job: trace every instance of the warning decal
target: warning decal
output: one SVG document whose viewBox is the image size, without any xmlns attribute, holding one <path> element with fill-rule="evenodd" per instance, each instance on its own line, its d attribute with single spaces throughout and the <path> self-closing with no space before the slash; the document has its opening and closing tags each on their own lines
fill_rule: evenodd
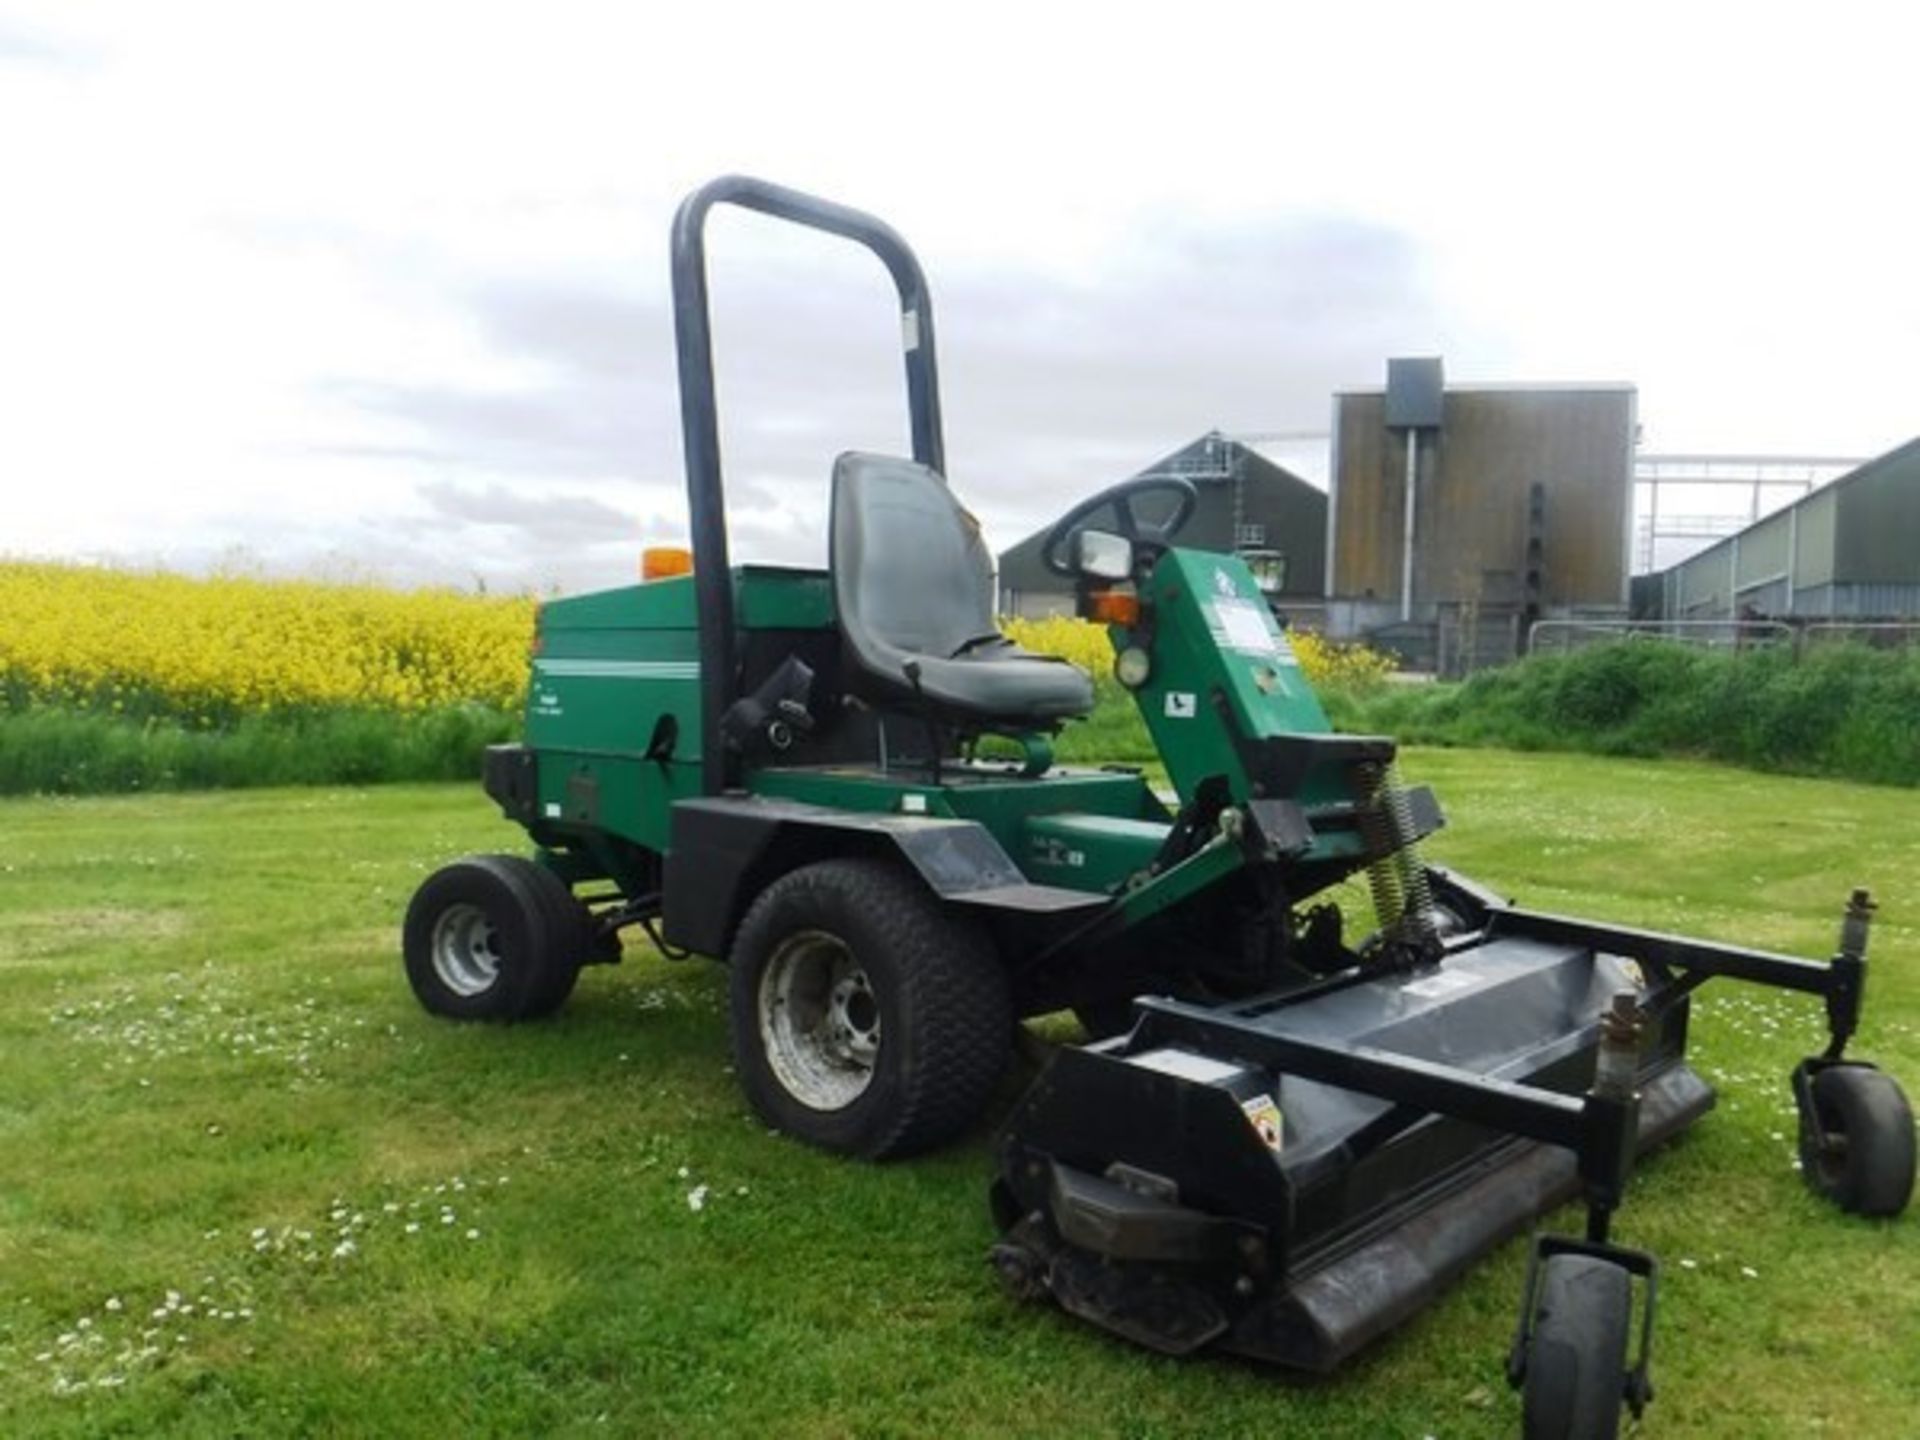
<svg viewBox="0 0 1920 1440">
<path fill-rule="evenodd" d="M 1278 1152 L 1282 1145 L 1282 1117 L 1279 1107 L 1272 1097 L 1264 1094 L 1242 1102 L 1242 1109 L 1264 1144 L 1271 1150 Z"/>
</svg>

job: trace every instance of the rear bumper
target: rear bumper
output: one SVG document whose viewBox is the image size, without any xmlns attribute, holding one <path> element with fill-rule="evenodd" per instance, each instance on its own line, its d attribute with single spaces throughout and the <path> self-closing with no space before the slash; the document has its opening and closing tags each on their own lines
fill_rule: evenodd
<svg viewBox="0 0 1920 1440">
<path fill-rule="evenodd" d="M 538 818 L 538 779 L 536 753 L 521 744 L 496 744 L 487 747 L 484 758 L 483 789 L 501 808 L 505 816 L 524 825 L 533 825 Z"/>
</svg>

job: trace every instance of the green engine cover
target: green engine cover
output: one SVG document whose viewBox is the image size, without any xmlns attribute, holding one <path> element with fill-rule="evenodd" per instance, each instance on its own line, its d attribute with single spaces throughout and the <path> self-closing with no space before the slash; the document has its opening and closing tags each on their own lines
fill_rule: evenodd
<svg viewBox="0 0 1920 1440">
<path fill-rule="evenodd" d="M 525 720 L 526 744 L 539 754 L 539 807 L 543 822 L 603 830 L 657 851 L 667 847 L 670 803 L 702 793 L 699 635 L 692 577 L 679 577 L 547 602 L 538 613 Z M 830 629 L 833 622 L 830 586 L 824 572 L 751 566 L 735 570 L 736 611 L 743 629 Z"/>
</svg>

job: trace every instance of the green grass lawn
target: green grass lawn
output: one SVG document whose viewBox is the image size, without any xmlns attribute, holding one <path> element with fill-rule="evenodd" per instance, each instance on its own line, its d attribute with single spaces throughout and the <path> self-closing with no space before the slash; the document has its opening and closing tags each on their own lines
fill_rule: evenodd
<svg viewBox="0 0 1920 1440">
<path fill-rule="evenodd" d="M 728 1071 L 719 968 L 630 950 L 625 966 L 589 972 L 557 1021 L 511 1029 L 451 1026 L 419 1012 L 399 975 L 397 918 L 424 870 L 465 850 L 512 847 L 516 836 L 473 786 L 0 801 L 0 1434 L 563 1434 L 1495 1436 L 1514 1432 L 1519 1410 L 1499 1374 L 1525 1251 L 1509 1244 L 1438 1305 L 1332 1381 L 1307 1383 L 1229 1360 L 1169 1361 L 1125 1346 L 1047 1309 L 1015 1309 L 989 1278 L 986 1132 L 933 1157 L 879 1168 L 833 1160 L 766 1133 L 747 1113 Z M 1700 997 L 1695 1055 L 1723 1102 L 1692 1134 L 1640 1170 L 1617 1236 L 1658 1251 L 1666 1265 L 1649 1436 L 1904 1436 L 1920 1428 L 1920 1221 L 1860 1223 L 1817 1203 L 1794 1174 L 1788 1068 L 1823 1038 L 1812 1002 L 1721 984 Z M 1871 884 L 1883 899 L 1868 1020 L 1858 1048 L 1920 1085 L 1920 808 L 1910 793 L 1688 765 L 1478 752 L 1409 751 L 1402 769 L 1437 786 L 1454 819 L 1430 852 L 1535 904 L 1824 956 L 1850 885 Z"/>
</svg>

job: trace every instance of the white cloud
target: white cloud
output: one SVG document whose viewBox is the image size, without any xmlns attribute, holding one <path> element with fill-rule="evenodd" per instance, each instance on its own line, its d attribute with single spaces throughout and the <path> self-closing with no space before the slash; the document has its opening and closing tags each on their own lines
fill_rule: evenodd
<svg viewBox="0 0 1920 1440">
<path fill-rule="evenodd" d="M 921 248 L 940 306 L 954 480 L 1007 540 L 1074 497 L 1206 428 L 1301 429 L 1323 422 L 1332 386 L 1376 381 L 1387 353 L 1442 351 L 1455 379 L 1634 379 L 1654 447 L 1873 452 L 1920 430 L 1911 395 L 1920 331 L 1907 98 L 1913 23 L 1896 10 L 1832 5 L 1778 19 L 1751 6 L 1181 7 L 1175 12 L 1073 6 L 97 5 L 46 1 L 0 23 L 0 550 L 148 555 L 193 565 L 238 544 L 280 567 L 351 555 L 394 576 L 576 585 L 618 578 L 643 537 L 679 524 L 678 441 L 665 287 L 665 226 L 677 196 L 715 172 L 745 169 L 879 210 Z M 826 456 L 844 445 L 899 445 L 897 360 L 885 281 L 846 248 L 729 214 L 715 220 L 713 251 L 729 461 L 773 503 L 742 530 L 783 551 L 819 524 Z M 633 533 L 591 547 L 528 525 L 520 538 L 433 503 L 438 494 L 628 515 Z"/>
</svg>

